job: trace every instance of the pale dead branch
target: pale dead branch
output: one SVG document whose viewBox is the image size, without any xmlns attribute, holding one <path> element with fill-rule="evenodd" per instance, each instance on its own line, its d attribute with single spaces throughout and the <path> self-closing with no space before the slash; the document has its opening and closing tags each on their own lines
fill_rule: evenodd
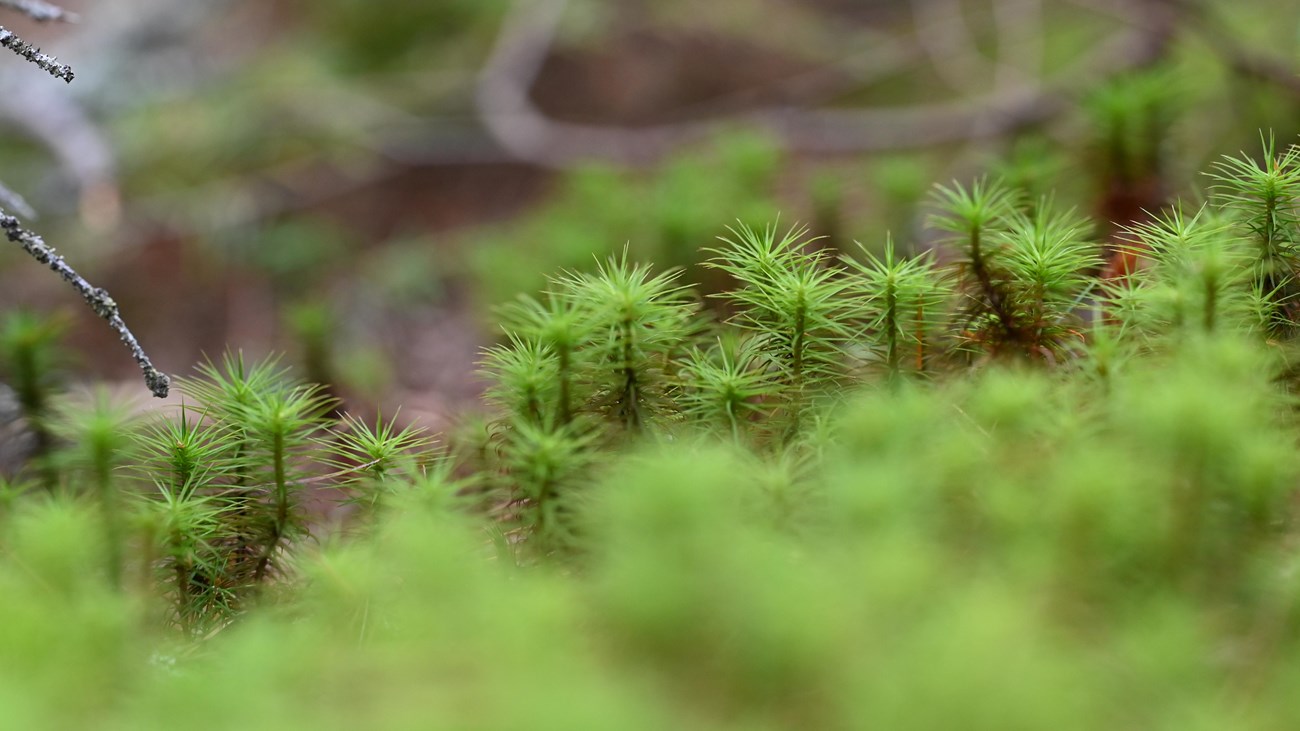
<svg viewBox="0 0 1300 731">
<path fill-rule="evenodd" d="M 1093 49 L 1074 68 L 1060 75 L 1050 88 L 1038 89 L 1018 86 L 951 102 L 892 108 L 840 109 L 810 109 L 790 106 L 758 109 L 717 119 L 689 121 L 635 129 L 620 127 L 570 123 L 550 118 L 533 103 L 529 93 L 553 45 L 567 4 L 566 0 L 521 0 L 507 19 L 488 62 L 479 77 L 477 103 L 484 126 L 503 149 L 520 160 L 551 167 L 566 167 L 578 162 L 596 160 L 619 164 L 646 164 L 677 148 L 740 124 L 768 129 L 793 150 L 811 153 L 853 153 L 912 148 L 997 136 L 1052 118 L 1068 106 L 1081 87 L 1113 73 L 1152 62 L 1163 54 L 1168 35 L 1145 26 L 1129 28 Z"/>
</svg>

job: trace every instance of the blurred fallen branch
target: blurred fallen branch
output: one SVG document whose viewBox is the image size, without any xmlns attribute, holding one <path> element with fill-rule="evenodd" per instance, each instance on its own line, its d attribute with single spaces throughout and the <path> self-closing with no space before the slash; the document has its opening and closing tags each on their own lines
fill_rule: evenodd
<svg viewBox="0 0 1300 731">
<path fill-rule="evenodd" d="M 0 207 L 7 208 L 15 211 L 22 216 L 31 219 L 39 218 L 35 211 L 28 203 L 24 197 L 12 190 L 2 183 L 0 183 Z"/>
<path fill-rule="evenodd" d="M 1253 50 L 1222 32 L 1223 23 L 1211 15 L 1216 10 L 1213 6 L 1189 0 L 1169 0 L 1177 3 L 1189 20 L 1189 24 L 1205 42 L 1222 60 L 1232 72 L 1240 76 L 1270 84 L 1294 96 L 1300 96 L 1300 72 L 1295 65 L 1280 58 Z"/>
<path fill-rule="evenodd" d="M 91 229 L 100 230 L 112 228 L 117 222 L 119 213 L 116 177 L 116 157 L 104 133 L 76 98 L 51 87 L 38 79 L 21 78 L 9 80 L 4 86 L 4 91 L 23 100 L 22 104 L 0 106 L 0 120 L 7 120 L 53 153 L 61 167 L 76 184 L 80 199 L 80 207 L 83 219 Z"/>
<path fill-rule="evenodd" d="M 645 164 L 676 148 L 740 123 L 760 126 L 774 132 L 789 148 L 808 153 L 847 153 L 912 148 L 1003 135 L 1019 128 L 1048 120 L 1067 108 L 1079 85 L 1126 69 L 1146 65 L 1163 56 L 1170 35 L 1164 25 L 1136 25 L 1098 46 L 1071 70 L 1062 74 L 1049 90 L 1018 86 L 954 102 L 896 108 L 845 109 L 765 108 L 716 119 L 683 122 L 636 129 L 569 123 L 550 118 L 531 101 L 530 90 L 548 56 L 567 5 L 567 0 L 520 0 L 507 18 L 491 55 L 479 77 L 476 98 L 483 125 L 502 148 L 520 160 L 551 167 L 566 167 L 581 161 L 598 160 L 622 164 Z"/>
<path fill-rule="evenodd" d="M 1226 56 L 1229 66 L 1237 73 L 1244 76 L 1269 83 L 1282 89 L 1295 96 L 1300 96 L 1300 75 L 1294 66 L 1275 58 L 1250 53 L 1238 46 L 1223 46 L 1220 50 Z"/>
<path fill-rule="evenodd" d="M 998 64 L 995 70 L 995 86 L 999 87 L 1017 83 L 1022 83 L 1036 86 L 1040 84 L 1045 55 L 1046 23 L 1043 0 L 996 0 L 993 4 L 994 23 L 997 30 Z"/>
<path fill-rule="evenodd" d="M 67 11 L 62 8 L 42 0 L 0 0 L 0 7 L 8 8 L 23 14 L 34 20 L 42 22 L 58 21 L 63 22 L 77 22 L 79 18 L 77 14 Z"/>
<path fill-rule="evenodd" d="M 997 55 L 992 72 L 993 90 L 1003 92 L 1018 88 L 1028 92 L 1041 90 L 1044 50 L 1042 38 L 1045 32 L 1042 0 L 994 0 L 992 8 L 996 38 Z M 955 172 L 969 168 L 972 172 L 979 167 L 975 162 L 984 158 L 979 142 L 997 135 L 995 130 L 977 129 L 961 150 L 947 158 L 948 177 L 960 177 L 966 174 Z M 914 228 L 922 231 L 925 213 L 919 208 L 915 214 Z"/>
<path fill-rule="evenodd" d="M 985 86 L 993 75 L 990 71 L 992 64 L 976 47 L 971 31 L 965 19 L 961 0 L 910 0 L 917 41 L 925 51 L 935 72 L 953 90 L 960 93 Z"/>
<path fill-rule="evenodd" d="M 301 120 L 338 133 L 346 132 L 357 149 L 374 157 L 350 160 L 328 174 L 309 160 L 222 180 L 186 196 L 204 202 L 190 219 L 171 194 L 160 195 L 144 204 L 154 217 L 208 230 L 236 228 L 328 203 L 421 167 L 523 163 L 562 168 L 593 160 L 629 165 L 649 163 L 681 147 L 737 125 L 752 124 L 775 132 L 795 151 L 825 153 L 902 149 L 945 143 L 977 142 L 1005 135 L 1021 127 L 1047 121 L 1070 108 L 1081 89 L 1100 78 L 1161 59 L 1169 33 L 1164 24 L 1139 22 L 1141 15 L 1130 10 L 1128 28 L 1098 45 L 1046 87 L 1035 71 L 1041 67 L 1042 44 L 1021 45 L 1042 29 L 1041 0 L 999 0 L 995 9 L 999 45 L 1017 49 L 995 64 L 991 93 L 949 103 L 880 109 L 833 109 L 808 106 L 924 58 L 917 45 L 903 42 L 846 56 L 839 64 L 809 70 L 776 80 L 761 91 L 799 100 L 799 104 L 744 109 L 754 90 L 724 95 L 672 110 L 673 116 L 691 114 L 693 118 L 636 128 L 573 124 L 549 118 L 529 98 L 531 87 L 551 51 L 565 2 L 528 2 L 517 5 L 477 83 L 477 114 L 428 117 L 413 114 L 357 90 L 286 90 L 286 94 L 308 94 Z M 347 110 L 343 116 L 318 121 L 306 111 L 323 105 Z"/>
<path fill-rule="evenodd" d="M 869 85 L 898 72 L 919 61 L 925 56 L 923 50 L 916 44 L 872 42 L 868 50 L 848 55 L 831 64 L 772 80 L 758 88 L 742 89 L 712 97 L 706 100 L 662 110 L 678 122 L 705 117 L 719 117 L 743 112 L 754 107 L 754 100 L 760 93 L 766 96 L 778 96 L 786 104 L 812 105 Z"/>
</svg>

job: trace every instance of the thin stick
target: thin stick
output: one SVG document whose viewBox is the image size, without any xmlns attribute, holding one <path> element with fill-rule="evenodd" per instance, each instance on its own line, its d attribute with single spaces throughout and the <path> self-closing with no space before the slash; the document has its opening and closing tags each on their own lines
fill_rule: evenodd
<svg viewBox="0 0 1300 731">
<path fill-rule="evenodd" d="M 56 78 L 62 79 L 69 83 L 73 81 L 74 75 L 73 70 L 67 65 L 58 62 L 57 58 L 43 53 L 39 49 L 24 41 L 12 32 L 0 25 L 0 46 L 7 48 L 49 73 Z"/>
<path fill-rule="evenodd" d="M 120 339 L 129 349 L 143 372 L 146 384 L 156 397 L 164 398 L 169 394 L 170 378 L 155 367 L 121 317 L 118 306 L 106 290 L 94 287 L 67 264 L 63 257 L 59 255 L 37 235 L 21 227 L 20 221 L 0 208 L 0 228 L 3 228 L 9 240 L 19 244 L 31 256 L 57 273 L 79 293 L 97 315 L 106 320 L 118 334 Z"/>
</svg>

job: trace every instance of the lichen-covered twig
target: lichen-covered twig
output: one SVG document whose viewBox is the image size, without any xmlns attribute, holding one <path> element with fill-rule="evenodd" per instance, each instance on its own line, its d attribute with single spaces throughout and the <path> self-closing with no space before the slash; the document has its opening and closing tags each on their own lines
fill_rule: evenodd
<svg viewBox="0 0 1300 731">
<path fill-rule="evenodd" d="M 7 48 L 41 68 L 56 78 L 60 78 L 71 84 L 74 77 L 73 70 L 68 66 L 59 62 L 55 57 L 45 54 L 4 27 L 0 25 L 0 46 Z"/>
<path fill-rule="evenodd" d="M 37 21 L 44 22 L 54 21 L 69 22 L 77 22 L 80 18 L 75 14 L 43 0 L 0 0 L 0 7 L 8 8 L 24 14 Z"/>
<path fill-rule="evenodd" d="M 143 372 L 146 384 L 155 396 L 163 399 L 169 394 L 170 378 L 155 367 L 121 317 L 118 306 L 106 290 L 94 287 L 69 266 L 40 236 L 23 228 L 17 219 L 0 208 L 0 228 L 4 229 L 8 239 L 21 245 L 24 250 L 39 262 L 48 266 L 79 292 L 95 313 L 107 321 L 130 351 Z"/>
</svg>

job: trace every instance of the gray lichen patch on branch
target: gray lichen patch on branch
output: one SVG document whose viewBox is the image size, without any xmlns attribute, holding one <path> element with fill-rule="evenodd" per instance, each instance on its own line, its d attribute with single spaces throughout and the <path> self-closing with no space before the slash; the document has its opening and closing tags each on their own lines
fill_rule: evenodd
<svg viewBox="0 0 1300 731">
<path fill-rule="evenodd" d="M 74 79 L 74 73 L 70 66 L 58 62 L 57 58 L 43 53 L 39 49 L 24 41 L 12 32 L 0 25 L 0 45 L 10 50 L 46 71 L 56 78 L 62 79 L 69 83 Z"/>
<path fill-rule="evenodd" d="M 121 317 L 119 307 L 106 290 L 93 286 L 68 265 L 63 257 L 59 255 L 37 235 L 23 228 L 18 220 L 0 209 L 0 228 L 3 228 L 9 240 L 21 245 L 26 252 L 39 262 L 48 266 L 79 292 L 96 314 L 107 321 L 118 334 L 121 341 L 128 347 L 143 373 L 146 384 L 155 397 L 164 398 L 169 394 L 170 378 L 155 367 Z"/>
<path fill-rule="evenodd" d="M 42 0 L 0 0 L 0 7 L 8 8 L 24 14 L 34 20 L 42 22 L 58 21 L 67 22 L 77 22 L 79 18 L 77 14 L 67 11 L 62 8 Z"/>
</svg>

